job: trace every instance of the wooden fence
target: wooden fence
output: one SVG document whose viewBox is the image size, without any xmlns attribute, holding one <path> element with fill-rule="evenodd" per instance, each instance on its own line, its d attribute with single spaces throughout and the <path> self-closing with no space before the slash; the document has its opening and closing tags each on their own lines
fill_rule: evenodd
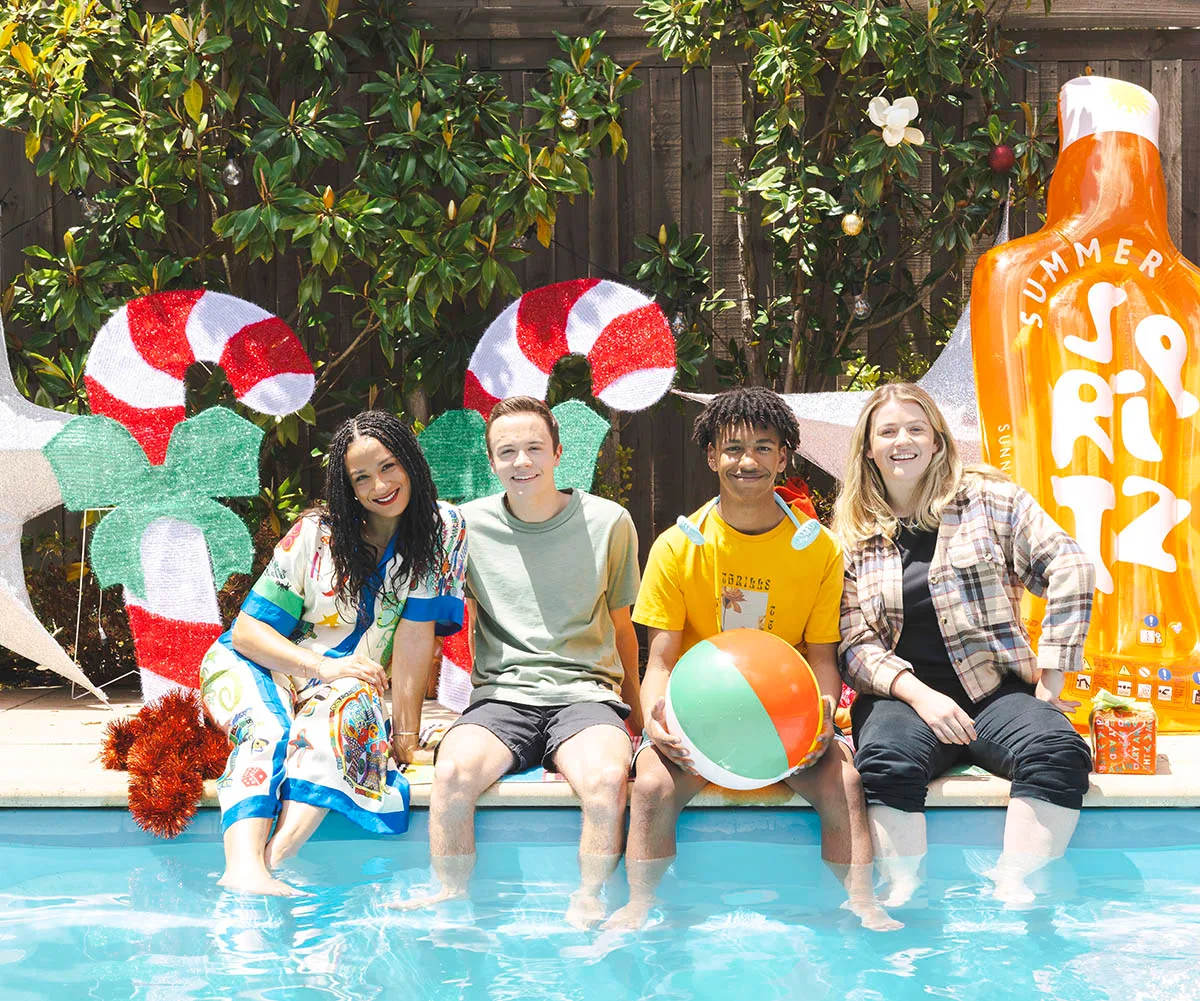
<svg viewBox="0 0 1200 1001">
<path fill-rule="evenodd" d="M 633 5 L 533 0 L 498 5 L 468 0 L 447 0 L 417 7 L 432 24 L 442 50 L 464 50 L 473 66 L 501 73 L 514 99 L 525 93 L 557 51 L 553 31 L 574 35 L 605 29 L 604 51 L 623 65 L 640 59 L 637 74 L 644 84 L 627 99 L 623 125 L 630 151 L 626 162 L 598 161 L 595 198 L 563 208 L 553 247 L 530 258 L 523 276 L 525 287 L 581 276 L 612 277 L 634 256 L 633 238 L 656 231 L 661 223 L 678 222 L 682 232 L 706 232 L 710 237 L 715 288 L 737 286 L 735 221 L 722 191 L 726 174 L 734 168 L 736 152 L 722 141 L 737 131 L 741 115 L 738 70 L 731 60 L 685 74 L 651 48 Z M 1060 84 L 1086 71 L 1131 81 L 1152 90 L 1162 107 L 1161 150 L 1168 191 L 1171 233 L 1189 259 L 1200 258 L 1200 0 L 1057 0 L 1049 17 L 1038 0 L 1028 9 L 1017 0 L 1002 24 L 1008 36 L 1032 43 L 1032 71 L 1009 76 L 1014 97 L 1052 114 Z M 712 496 L 716 485 L 702 454 L 687 441 L 694 405 L 669 400 L 650 413 L 622 417 L 621 442 L 634 447 L 634 486 L 629 505 L 642 538 L 643 553 L 656 534 Z M 1013 222 L 1013 236 L 1039 228 L 1038 205 Z"/>
<path fill-rule="evenodd" d="M 641 60 L 637 72 L 644 85 L 629 97 L 622 125 L 630 147 L 626 163 L 603 158 L 595 163 L 596 197 L 562 207 L 552 247 L 533 254 L 520 275 L 526 288 L 585 275 L 614 278 L 634 255 L 634 237 L 657 231 L 660 223 L 677 221 L 683 232 L 702 231 L 710 236 L 715 287 L 736 288 L 734 219 L 721 192 L 737 153 L 722 141 L 734 133 L 741 115 L 737 69 L 731 60 L 685 74 L 650 48 L 634 4 L 513 0 L 503 6 L 486 0 L 420 0 L 415 11 L 430 22 L 442 54 L 462 50 L 474 67 L 499 72 L 514 100 L 520 100 L 542 75 L 547 61 L 559 51 L 552 32 L 574 35 L 605 29 L 604 51 L 623 64 Z M 1041 0 L 1015 0 L 1002 25 L 1010 36 L 1034 43 L 1032 72 L 1012 75 L 1014 97 L 1051 109 L 1060 83 L 1091 68 L 1094 72 L 1135 82 L 1155 92 L 1163 109 L 1161 144 L 1169 198 L 1171 233 L 1188 257 L 1200 261 L 1200 82 L 1200 0 L 1056 0 L 1053 15 L 1043 14 Z M 678 514 L 697 508 L 715 487 L 703 457 L 686 439 L 694 407 L 671 399 L 648 414 L 622 417 L 621 440 L 634 448 L 634 486 L 629 503 L 645 548 Z M 3 199 L 6 229 L 17 220 L 32 220 L 3 240 L 0 267 L 7 280 L 23 266 L 19 248 L 35 242 L 50 244 L 79 219 L 74 198 L 54 199 L 21 156 L 19 136 L 0 136 L 0 149 L 12 166 Z M 295 300 L 294 276 L 264 272 L 256 292 L 264 306 L 288 314 Z M 1015 236 L 1039 225 L 1035 209 L 1013 222 Z"/>
</svg>

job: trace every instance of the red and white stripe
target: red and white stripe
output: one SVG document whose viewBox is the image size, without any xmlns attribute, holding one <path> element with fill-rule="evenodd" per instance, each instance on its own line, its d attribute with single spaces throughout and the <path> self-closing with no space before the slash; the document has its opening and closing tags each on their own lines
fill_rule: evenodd
<svg viewBox="0 0 1200 1001">
<path fill-rule="evenodd" d="M 142 445 L 153 464 L 162 464 L 173 427 L 185 418 L 185 372 L 197 360 L 222 367 L 238 400 L 259 412 L 282 416 L 300 409 L 311 396 L 315 382 L 312 366 L 302 345 L 284 321 L 244 299 L 205 290 L 159 292 L 127 302 L 108 321 L 98 333 L 85 366 L 85 383 L 92 412 L 116 418 Z"/>
<path fill-rule="evenodd" d="M 472 660 L 469 639 L 474 626 L 468 609 L 465 613 L 462 630 L 444 638 L 437 688 L 437 701 L 445 707 L 459 713 L 464 712 L 468 705 L 472 691 Z"/>
<path fill-rule="evenodd" d="M 593 395 L 608 406 L 624 412 L 649 408 L 669 390 L 675 375 L 675 343 L 665 316 L 654 300 L 621 284 L 599 279 L 578 279 L 531 290 L 509 306 L 486 330 L 471 358 L 465 380 L 464 407 L 477 410 L 486 418 L 497 401 L 510 396 L 527 395 L 545 399 L 551 370 L 567 354 L 585 355 L 591 365 Z"/>
<path fill-rule="evenodd" d="M 145 703 L 150 704 L 173 689 L 199 689 L 199 665 L 206 651 L 223 631 L 208 548 L 202 531 L 196 526 L 170 518 L 161 518 L 151 522 L 143 534 L 140 546 L 146 594 L 142 597 L 125 587 L 124 594 Z"/>
<path fill-rule="evenodd" d="M 129 301 L 116 312 L 98 333 L 85 366 L 85 382 L 92 412 L 115 419 L 130 431 L 155 466 L 163 463 L 173 428 L 185 418 L 185 372 L 196 360 L 221 366 L 239 401 L 260 412 L 282 416 L 302 408 L 312 395 L 315 383 L 312 365 L 302 345 L 284 321 L 249 302 L 229 295 L 202 290 L 162 292 Z M 139 544 L 146 594 L 124 590 L 145 702 L 150 703 L 172 690 L 199 688 L 199 662 L 222 630 L 210 555 L 201 529 L 165 516 L 149 524 Z"/>
</svg>

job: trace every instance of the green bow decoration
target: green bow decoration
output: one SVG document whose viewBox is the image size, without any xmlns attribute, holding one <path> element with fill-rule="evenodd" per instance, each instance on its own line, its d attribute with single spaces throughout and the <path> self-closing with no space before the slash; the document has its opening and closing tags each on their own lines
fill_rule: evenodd
<svg viewBox="0 0 1200 1001">
<path fill-rule="evenodd" d="M 432 421 L 418 436 L 418 442 L 429 464 L 433 481 L 441 498 L 458 502 L 463 502 L 498 492 L 501 488 L 489 465 L 485 442 L 485 422 L 476 410 L 456 410 L 446 412 Z"/>
<path fill-rule="evenodd" d="M 1142 712 L 1153 711 L 1153 706 L 1148 702 L 1136 700 L 1132 697 L 1115 695 L 1102 687 L 1091 699 L 1092 706 L 1091 713 L 1107 709 L 1115 709 L 1136 712 Z"/>
<path fill-rule="evenodd" d="M 163 465 L 152 465 L 138 441 L 117 421 L 103 416 L 80 416 L 69 423 L 42 448 L 58 480 L 65 506 L 72 511 L 112 507 L 95 530 L 90 552 L 91 564 L 101 588 L 121 583 L 141 598 L 146 594 L 141 558 L 141 539 L 151 522 L 169 517 L 201 529 L 211 556 L 215 587 L 220 588 L 232 573 L 250 571 L 253 561 L 253 544 L 248 530 L 239 517 L 213 498 L 253 496 L 259 489 L 259 455 L 263 431 L 226 407 L 213 407 L 175 426 Z"/>
<path fill-rule="evenodd" d="M 485 435 L 486 426 L 482 416 L 475 410 L 456 410 L 439 415 L 419 436 L 419 443 L 428 461 L 439 496 L 457 502 L 463 502 L 500 492 L 502 487 L 489 466 Z M 580 400 L 569 400 L 551 409 L 559 423 L 563 455 L 555 475 L 556 485 L 561 489 L 591 490 L 600 448 L 610 429 L 609 423 Z"/>
</svg>

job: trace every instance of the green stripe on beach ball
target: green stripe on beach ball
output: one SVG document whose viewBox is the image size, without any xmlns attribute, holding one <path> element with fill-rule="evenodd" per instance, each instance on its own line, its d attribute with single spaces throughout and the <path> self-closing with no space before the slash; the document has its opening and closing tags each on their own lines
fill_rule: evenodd
<svg viewBox="0 0 1200 1001">
<path fill-rule="evenodd" d="M 789 767 L 785 750 L 773 723 L 755 692 L 728 654 L 707 641 L 702 641 L 689 650 L 673 669 L 669 682 L 672 707 L 684 734 L 691 743 L 714 762 L 736 775 L 754 779 L 771 780 L 786 772 Z"/>
</svg>

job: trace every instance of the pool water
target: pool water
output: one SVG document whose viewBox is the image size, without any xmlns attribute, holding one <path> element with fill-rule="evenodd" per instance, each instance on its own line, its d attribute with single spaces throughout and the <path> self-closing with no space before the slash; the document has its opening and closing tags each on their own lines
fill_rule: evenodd
<svg viewBox="0 0 1200 1001">
<path fill-rule="evenodd" d="M 932 811 L 928 879 L 915 904 L 892 912 L 906 927 L 887 934 L 864 932 L 840 904 L 840 887 L 820 862 L 815 818 L 808 810 L 687 810 L 681 823 L 681 849 L 646 930 L 636 935 L 571 930 L 562 917 L 576 885 L 577 810 L 480 810 L 478 863 L 470 901 L 452 901 L 423 912 L 393 912 L 382 905 L 430 885 L 424 811 L 415 812 L 410 834 L 390 839 L 360 837 L 351 825 L 332 817 L 283 875 L 312 894 L 299 899 L 260 899 L 224 892 L 215 883 L 222 863 L 216 814 L 205 810 L 185 837 L 166 843 L 141 834 L 122 810 L 0 810 L 0 999 L 192 1000 L 197 999 L 465 999 L 762 1000 L 1057 999 L 1061 1001 L 1185 1001 L 1200 997 L 1200 810 L 1085 810 L 1072 852 L 1038 876 L 1039 904 L 1010 911 L 990 899 L 982 871 L 994 862 L 1004 817 L 999 810 Z M 610 909 L 625 902 L 624 874 L 619 870 L 607 889 Z"/>
</svg>

